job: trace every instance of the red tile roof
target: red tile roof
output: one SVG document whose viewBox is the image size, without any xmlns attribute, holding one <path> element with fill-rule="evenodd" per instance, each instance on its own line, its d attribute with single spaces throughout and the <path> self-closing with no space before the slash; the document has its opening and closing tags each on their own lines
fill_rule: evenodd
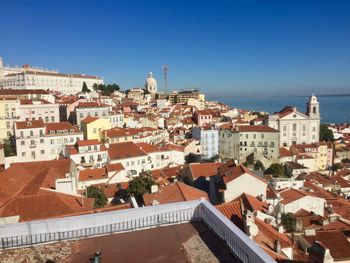
<svg viewBox="0 0 350 263">
<path fill-rule="evenodd" d="M 113 164 L 106 164 L 106 168 L 108 172 L 113 172 L 118 171 L 125 170 L 124 166 L 120 163 L 115 163 Z"/>
<path fill-rule="evenodd" d="M 143 156 L 147 156 L 147 153 L 138 147 L 135 143 L 131 142 L 124 142 L 122 143 L 110 144 L 108 150 L 108 154 L 112 161 L 113 160 L 128 158 Z"/>
<path fill-rule="evenodd" d="M 96 168 L 94 169 L 87 169 L 79 171 L 79 181 L 85 181 L 96 180 L 107 179 L 108 177 L 105 168 Z"/>
<path fill-rule="evenodd" d="M 221 163 L 191 163 L 189 166 L 192 176 L 193 180 L 195 180 L 200 177 L 207 177 L 216 176 L 218 173 L 218 167 L 221 166 Z"/>
<path fill-rule="evenodd" d="M 256 125 L 243 125 L 241 126 L 237 126 L 237 131 L 242 132 L 274 132 L 279 133 L 279 131 L 268 126 Z"/>
<path fill-rule="evenodd" d="M 347 239 L 342 232 L 343 231 L 337 230 L 324 230 L 326 231 L 321 230 L 323 231 L 316 231 L 316 235 L 312 236 L 308 236 L 304 235 L 303 236 L 311 245 L 316 241 L 320 241 L 322 245 L 329 249 L 331 255 L 334 259 L 336 261 L 350 261 L 350 244 Z"/>
<path fill-rule="evenodd" d="M 80 121 L 83 123 L 84 123 L 88 124 L 95 121 L 99 119 L 98 117 L 87 116 L 87 117 Z"/>
<path fill-rule="evenodd" d="M 293 153 L 285 148 L 283 147 L 279 149 L 279 156 L 282 157 L 292 157 L 293 155 Z"/>
<path fill-rule="evenodd" d="M 83 140 L 77 141 L 77 142 L 78 147 L 87 146 L 94 145 L 98 145 L 102 144 L 98 141 L 100 140 L 94 139 L 90 140 Z"/>
<path fill-rule="evenodd" d="M 45 124 L 46 128 L 46 132 L 49 133 L 50 131 L 54 131 L 73 130 L 76 132 L 78 132 L 78 129 L 73 126 L 73 125 L 68 122 L 57 122 L 55 123 L 47 123 Z"/>
<path fill-rule="evenodd" d="M 288 204 L 304 197 L 310 194 L 306 192 L 298 189 L 290 188 L 289 189 L 283 190 L 279 192 L 280 196 L 284 199 L 280 201 L 283 204 Z"/>
<path fill-rule="evenodd" d="M 170 185 L 162 187 L 157 192 L 153 193 L 148 193 L 143 195 L 143 199 L 146 206 L 150 206 L 155 201 L 162 204 L 185 201 L 195 200 L 199 199 L 204 198 L 208 199 L 208 196 L 206 192 L 200 190 L 179 182 L 177 182 Z"/>
<path fill-rule="evenodd" d="M 242 213 L 241 202 L 239 201 L 232 201 L 232 202 L 221 204 L 216 206 L 217 209 L 229 219 L 238 227 L 243 231 L 245 231 L 244 228 L 243 214 Z"/>
<path fill-rule="evenodd" d="M 225 184 L 226 184 L 234 180 L 244 174 L 247 174 L 265 183 L 266 183 L 265 180 L 259 177 L 253 173 L 247 168 L 241 164 L 237 165 L 233 165 L 233 166 L 228 165 L 227 168 L 229 168 L 225 171 L 222 171 L 224 170 L 220 168 L 221 170 L 220 172 L 223 176 L 223 180 Z"/>
<path fill-rule="evenodd" d="M 16 129 L 27 129 L 40 128 L 44 128 L 45 126 L 44 121 L 41 119 L 37 120 L 25 121 L 22 121 L 16 122 Z"/>
</svg>

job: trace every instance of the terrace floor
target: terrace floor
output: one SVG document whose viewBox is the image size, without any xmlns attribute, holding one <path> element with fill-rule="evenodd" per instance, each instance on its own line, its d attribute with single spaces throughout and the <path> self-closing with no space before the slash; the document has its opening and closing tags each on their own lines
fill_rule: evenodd
<svg viewBox="0 0 350 263">
<path fill-rule="evenodd" d="M 194 222 L 153 228 L 131 232 L 119 233 L 103 236 L 87 238 L 73 241 L 56 243 L 41 245 L 28 248 L 9 249 L 0 252 L 0 262 L 66 262 L 87 263 L 97 250 L 102 253 L 102 263 L 113 262 L 164 262 L 169 263 L 174 262 L 178 263 L 201 262 L 239 262 L 229 251 L 225 246 L 223 241 L 214 234 L 202 222 Z M 46 261 L 49 259 L 53 261 Z"/>
</svg>

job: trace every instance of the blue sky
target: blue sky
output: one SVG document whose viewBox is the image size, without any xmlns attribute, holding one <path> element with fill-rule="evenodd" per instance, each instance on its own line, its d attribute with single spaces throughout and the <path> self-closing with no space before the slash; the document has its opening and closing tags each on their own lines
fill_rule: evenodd
<svg viewBox="0 0 350 263">
<path fill-rule="evenodd" d="M 350 92 L 350 1 L 343 0 L 315 1 L 310 0 L 276 1 L 263 0 L 257 1 L 244 0 L 240 1 L 156 1 L 58 1 L 8 1 L 0 0 L 0 54 L 6 64 L 15 65 L 29 64 L 57 69 L 65 73 L 80 73 L 93 74 L 104 77 L 105 82 L 116 82 L 124 89 L 143 86 L 148 71 L 152 71 L 157 79 L 159 88 L 163 87 L 161 66 L 167 63 L 169 67 L 169 89 L 179 89 L 197 87 L 210 95 L 229 96 L 289 94 L 308 94 L 314 90 L 317 94 Z"/>
</svg>

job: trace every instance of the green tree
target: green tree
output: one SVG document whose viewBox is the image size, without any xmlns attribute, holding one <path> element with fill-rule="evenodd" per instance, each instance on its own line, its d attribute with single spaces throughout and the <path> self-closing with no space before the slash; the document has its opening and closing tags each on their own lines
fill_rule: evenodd
<svg viewBox="0 0 350 263">
<path fill-rule="evenodd" d="M 263 171 L 265 170 L 265 168 L 263 164 L 260 160 L 257 160 L 254 165 L 254 170 Z"/>
<path fill-rule="evenodd" d="M 288 232 L 290 232 L 294 231 L 296 223 L 296 220 L 293 214 L 291 213 L 283 213 L 281 217 L 281 223 L 285 228 Z"/>
<path fill-rule="evenodd" d="M 122 196 L 124 200 L 128 200 L 131 196 L 134 196 L 139 203 L 142 203 L 142 198 L 143 194 L 152 192 L 151 191 L 151 186 L 155 184 L 155 180 L 151 177 L 150 173 L 146 173 L 135 178 L 129 182 L 129 186 Z"/>
<path fill-rule="evenodd" d="M 91 91 L 87 86 L 86 82 L 84 80 L 82 87 L 82 92 L 85 92 L 90 93 Z"/>
<path fill-rule="evenodd" d="M 328 130 L 328 126 L 325 124 L 320 124 L 320 141 L 329 141 L 333 142 L 335 140 L 334 137 L 333 133 L 329 128 Z"/>
<path fill-rule="evenodd" d="M 90 186 L 88 187 L 87 188 L 87 197 L 92 198 L 96 199 L 95 200 L 94 204 L 94 208 L 99 208 L 103 207 L 107 204 L 108 200 L 105 194 L 100 188 L 94 186 Z"/>
<path fill-rule="evenodd" d="M 5 157 L 11 156 L 15 156 L 16 154 L 16 141 L 14 136 L 12 135 L 7 139 L 6 139 L 3 145 L 4 149 L 4 153 Z"/>
<path fill-rule="evenodd" d="M 283 165 L 276 163 L 272 163 L 274 164 L 271 164 L 269 168 L 265 170 L 265 174 L 271 174 L 275 177 L 285 177 L 285 170 Z"/>
<path fill-rule="evenodd" d="M 333 164 L 331 167 L 331 170 L 335 172 L 336 171 L 342 168 L 340 164 L 339 163 L 335 163 L 337 164 Z"/>
<path fill-rule="evenodd" d="M 96 82 L 93 86 L 93 89 L 96 91 L 100 91 L 102 95 L 109 96 L 115 91 L 119 91 L 120 90 L 120 86 L 119 85 L 114 83 L 105 85 L 103 84 L 96 84 Z"/>
<path fill-rule="evenodd" d="M 189 154 L 185 156 L 185 161 L 188 163 L 193 163 L 200 162 L 201 160 L 201 159 L 200 155 L 195 154 L 193 153 L 189 153 Z"/>
</svg>

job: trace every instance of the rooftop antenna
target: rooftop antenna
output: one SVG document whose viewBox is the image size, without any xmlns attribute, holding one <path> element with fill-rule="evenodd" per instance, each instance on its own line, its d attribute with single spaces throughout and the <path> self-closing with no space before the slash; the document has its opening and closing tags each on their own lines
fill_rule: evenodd
<svg viewBox="0 0 350 263">
<path fill-rule="evenodd" d="M 163 65 L 162 68 L 164 76 L 164 89 L 166 95 L 167 93 L 167 73 L 169 69 L 167 65 Z"/>
</svg>

